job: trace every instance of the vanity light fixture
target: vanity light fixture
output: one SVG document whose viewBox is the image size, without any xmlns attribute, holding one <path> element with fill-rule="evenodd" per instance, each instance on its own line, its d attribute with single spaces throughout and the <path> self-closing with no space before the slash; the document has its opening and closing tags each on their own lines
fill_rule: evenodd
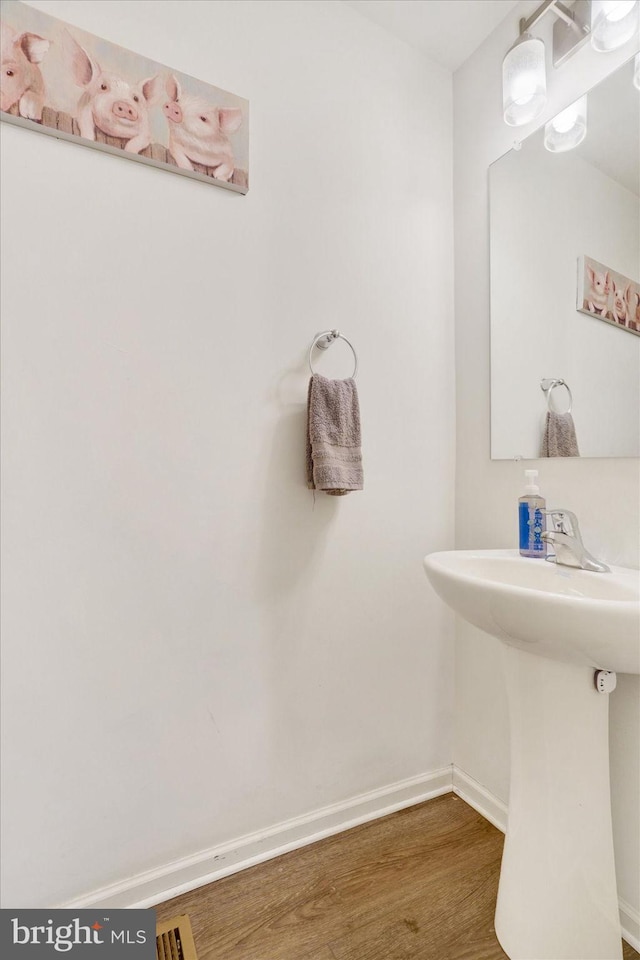
<svg viewBox="0 0 640 960">
<path fill-rule="evenodd" d="M 577 146 L 584 140 L 587 130 L 587 96 L 585 95 L 562 111 L 545 125 L 544 140 L 544 147 L 551 152 L 562 152 L 572 149 Z"/>
<path fill-rule="evenodd" d="M 506 54 L 503 63 L 503 98 L 504 120 L 508 125 L 519 126 L 537 118 L 544 108 L 546 101 L 545 49 L 543 41 L 524 32 Z"/>
<path fill-rule="evenodd" d="M 591 7 L 591 44 L 596 51 L 607 52 L 617 49 L 631 39 L 638 28 L 638 0 L 592 0 Z"/>
<path fill-rule="evenodd" d="M 519 23 L 519 38 L 506 54 L 503 63 L 503 100 L 504 120 L 508 125 L 519 126 L 536 119 L 543 111 L 546 101 L 545 47 L 542 40 L 531 35 L 530 31 L 547 12 L 553 13 L 557 21 L 554 25 L 552 57 L 554 66 L 558 66 L 585 41 L 589 34 L 590 0 L 575 0 L 564 3 L 559 0 L 544 0 L 528 19 L 522 18 Z"/>
</svg>

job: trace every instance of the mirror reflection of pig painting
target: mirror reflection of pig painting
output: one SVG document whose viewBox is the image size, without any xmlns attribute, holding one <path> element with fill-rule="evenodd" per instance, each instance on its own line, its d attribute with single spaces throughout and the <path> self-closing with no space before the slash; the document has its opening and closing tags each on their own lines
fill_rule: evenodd
<svg viewBox="0 0 640 960">
<path fill-rule="evenodd" d="M 215 179 L 231 181 L 235 167 L 234 152 L 228 136 L 238 130 L 242 122 L 242 112 L 240 108 L 219 108 L 200 97 L 184 94 L 175 76 L 171 75 L 166 82 L 166 90 L 170 100 L 162 107 L 169 124 L 169 149 L 178 166 L 184 169 L 193 170 L 193 162 L 215 168 L 214 175 Z"/>
<path fill-rule="evenodd" d="M 7 112 L 11 111 L 24 118 L 40 122 L 44 103 L 45 89 L 42 74 L 38 65 L 42 62 L 50 46 L 50 41 L 30 32 L 18 33 L 6 23 L 1 23 L 0 28 L 0 110 Z"/>
<path fill-rule="evenodd" d="M 125 152 L 139 153 L 151 144 L 149 108 L 160 92 L 160 78 L 156 76 L 142 81 L 136 85 L 132 84 L 115 74 L 104 72 L 68 32 L 65 40 L 73 74 L 76 84 L 85 88 L 78 102 L 77 119 L 81 136 L 90 140 L 96 140 L 95 127 L 106 135 L 126 140 Z"/>
</svg>

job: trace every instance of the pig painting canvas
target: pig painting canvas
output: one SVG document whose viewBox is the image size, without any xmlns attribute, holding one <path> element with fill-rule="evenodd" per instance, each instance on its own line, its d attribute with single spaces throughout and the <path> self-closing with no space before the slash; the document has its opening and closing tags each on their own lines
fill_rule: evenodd
<svg viewBox="0 0 640 960">
<path fill-rule="evenodd" d="M 3 0 L 0 24 L 0 119 L 47 134 L 103 150 L 242 193 L 248 191 L 248 102 L 240 97 L 155 62 L 63 22 L 17 0 Z"/>
</svg>

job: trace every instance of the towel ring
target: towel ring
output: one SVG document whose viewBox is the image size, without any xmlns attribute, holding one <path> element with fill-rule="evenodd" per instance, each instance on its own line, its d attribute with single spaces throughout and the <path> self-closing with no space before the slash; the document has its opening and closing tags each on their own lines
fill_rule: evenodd
<svg viewBox="0 0 640 960">
<path fill-rule="evenodd" d="M 563 413 L 571 413 L 572 407 L 572 393 L 567 383 L 562 379 L 543 379 L 540 383 L 541 389 L 545 394 L 549 411 L 552 412 L 550 402 L 553 389 L 560 386 L 564 386 L 567 391 L 569 399 L 569 404 L 568 409 Z"/>
<path fill-rule="evenodd" d="M 336 329 L 321 332 L 316 335 L 313 340 L 309 349 L 308 362 L 312 375 L 315 374 L 312 364 L 312 355 L 314 347 L 325 350 L 337 339 L 341 339 L 347 343 L 353 353 L 354 361 L 354 369 L 351 378 L 355 378 L 358 367 L 358 359 L 355 349 L 349 340 Z"/>
</svg>

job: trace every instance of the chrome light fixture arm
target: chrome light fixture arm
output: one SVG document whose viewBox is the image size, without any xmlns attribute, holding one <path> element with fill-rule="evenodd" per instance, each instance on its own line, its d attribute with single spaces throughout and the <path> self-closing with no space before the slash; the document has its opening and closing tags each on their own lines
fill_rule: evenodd
<svg viewBox="0 0 640 960">
<path fill-rule="evenodd" d="M 572 10 L 560 0 L 546 0 L 527 18 L 521 18 L 519 24 L 520 34 L 528 32 L 547 12 L 551 12 L 581 38 L 590 31 L 587 22 L 581 15 L 582 11 L 576 2 Z"/>
</svg>

